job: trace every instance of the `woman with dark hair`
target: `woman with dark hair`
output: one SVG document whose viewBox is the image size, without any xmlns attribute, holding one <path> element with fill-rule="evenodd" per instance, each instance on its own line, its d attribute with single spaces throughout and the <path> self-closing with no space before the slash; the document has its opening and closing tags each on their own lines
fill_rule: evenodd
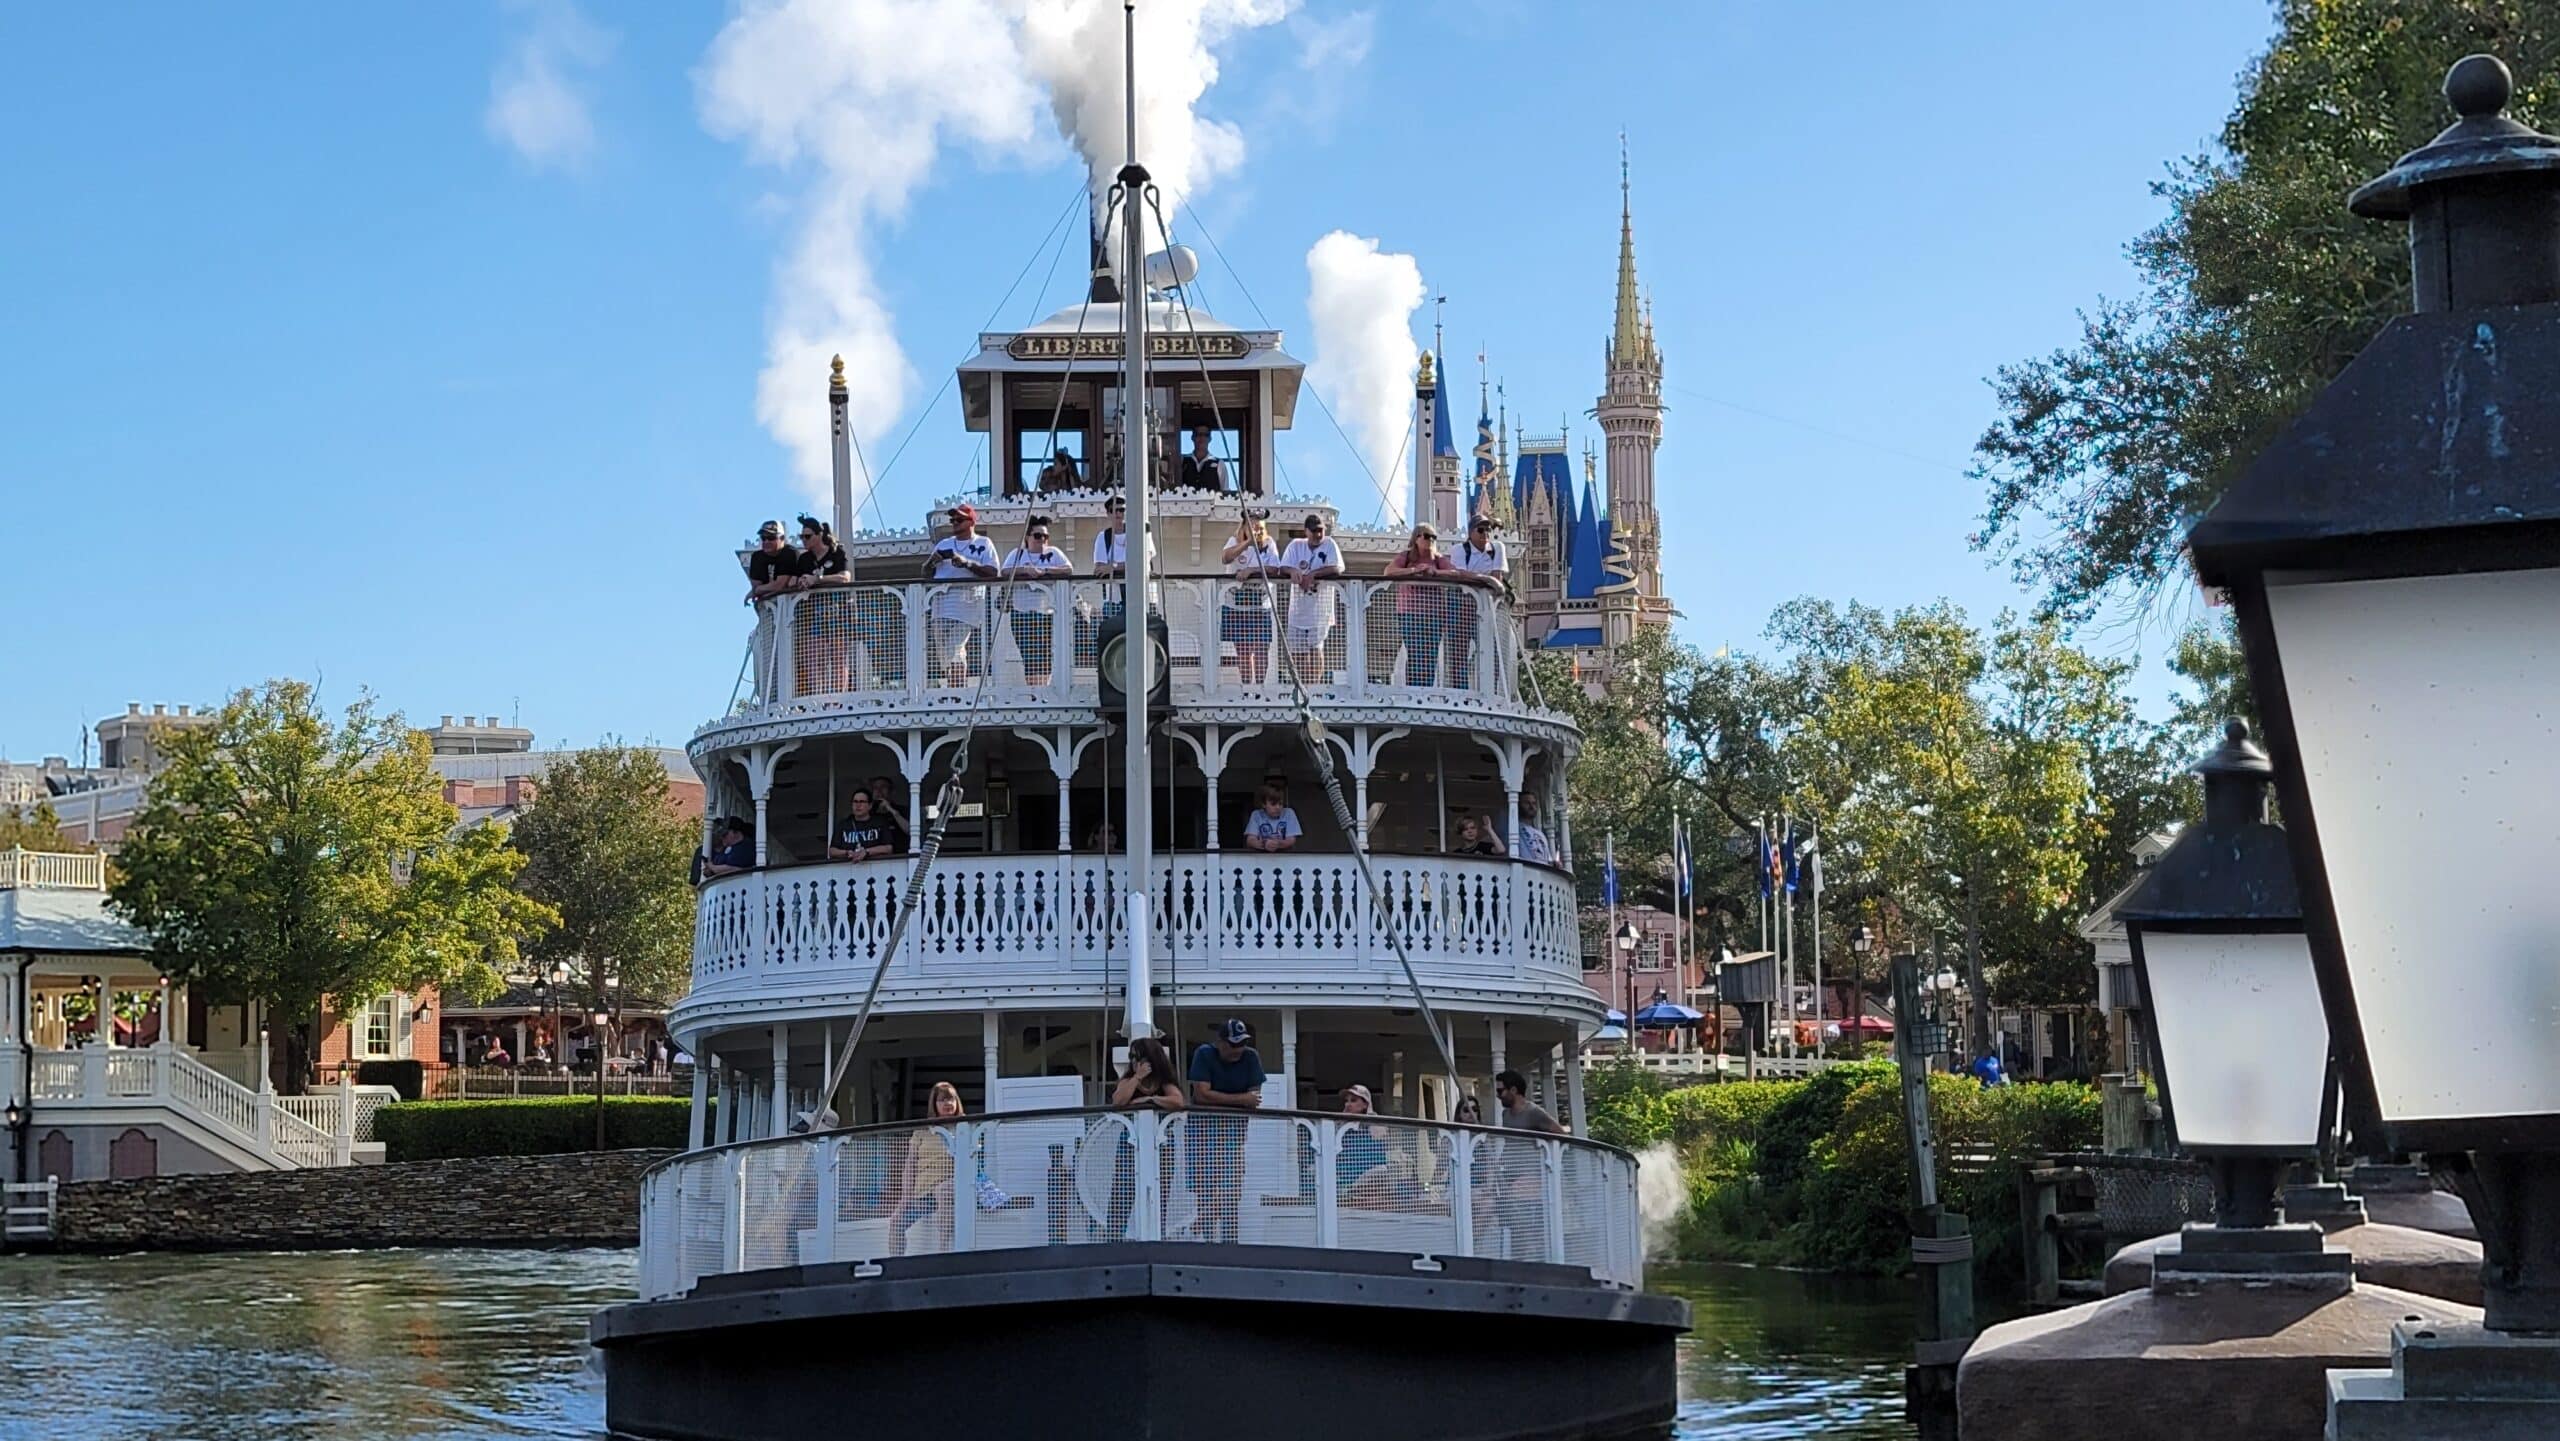
<svg viewBox="0 0 2560 1441">
<path fill-rule="evenodd" d="M 850 561 L 828 523 L 804 514 L 798 518 L 803 550 L 798 573 L 787 583 L 792 590 L 827 590 L 826 595 L 804 597 L 798 604 L 795 641 L 797 695 L 843 692 L 851 687 L 847 664 L 853 626 L 849 592 L 837 593 L 837 588 L 849 588 L 853 583 Z"/>
<path fill-rule="evenodd" d="M 1173 1113 L 1185 1110 L 1189 1101 L 1163 1040 L 1148 1035 L 1130 1042 L 1129 1073 L 1114 1086 L 1110 1105 Z M 1125 1238 L 1135 1199 L 1135 1150 L 1130 1127 L 1146 1123 L 1139 1117 L 1120 1128 L 1106 1223 L 1109 1239 Z M 1173 1192 L 1174 1148 L 1169 1130 L 1166 1143 L 1159 1148 L 1159 1198 L 1168 1203 Z"/>
<path fill-rule="evenodd" d="M 1011 599 L 1008 620 L 1027 684 L 1035 689 L 1048 687 L 1052 673 L 1055 597 L 1049 582 L 1073 575 L 1068 556 L 1051 543 L 1051 522 L 1049 516 L 1036 514 L 1028 518 L 1024 542 L 1004 558 L 1003 569 Z"/>
</svg>

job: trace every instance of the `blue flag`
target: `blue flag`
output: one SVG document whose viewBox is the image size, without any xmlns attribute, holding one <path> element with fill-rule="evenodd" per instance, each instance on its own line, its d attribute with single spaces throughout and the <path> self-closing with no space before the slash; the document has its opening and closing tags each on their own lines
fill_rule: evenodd
<svg viewBox="0 0 2560 1441">
<path fill-rule="evenodd" d="M 1799 887 L 1800 871 L 1794 830 L 1791 818 L 1785 822 L 1784 837 L 1782 846 L 1784 887 L 1791 896 Z"/>
<path fill-rule="evenodd" d="M 1675 817 L 1673 866 L 1674 874 L 1675 896 L 1685 898 L 1689 893 L 1691 882 L 1691 860 L 1685 826 L 1680 818 Z"/>
<path fill-rule="evenodd" d="M 1618 902 L 1618 877 L 1614 862 L 1613 840 L 1604 857 L 1603 885 L 1604 893 L 1604 905 L 1615 906 Z"/>
<path fill-rule="evenodd" d="M 1779 871 L 1779 860 L 1765 815 L 1761 821 L 1755 844 L 1755 868 L 1758 872 L 1760 891 L 1764 899 L 1773 896 Z"/>
</svg>

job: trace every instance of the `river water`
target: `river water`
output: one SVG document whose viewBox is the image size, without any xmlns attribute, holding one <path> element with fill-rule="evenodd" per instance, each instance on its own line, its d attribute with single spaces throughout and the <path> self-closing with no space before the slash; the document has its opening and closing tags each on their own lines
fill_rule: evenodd
<svg viewBox="0 0 2560 1441">
<path fill-rule="evenodd" d="M 328 1441 L 601 1438 L 602 1388 L 583 1336 L 591 1312 L 631 1295 L 632 1252 L 380 1251 L 282 1254 L 0 1258 L 0 1441 Z M 1911 1305 L 1903 1288 L 1747 1268 L 1668 1268 L 1650 1273 L 1650 1284 L 1693 1301 L 1697 1331 L 1682 1343 L 1681 1439 L 1774 1437 L 1901 1438 L 1900 1389 Z"/>
</svg>

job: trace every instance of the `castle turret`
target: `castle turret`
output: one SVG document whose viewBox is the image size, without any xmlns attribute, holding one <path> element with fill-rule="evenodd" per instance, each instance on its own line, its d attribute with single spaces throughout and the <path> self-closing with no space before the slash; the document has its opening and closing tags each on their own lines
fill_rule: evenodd
<svg viewBox="0 0 2560 1441">
<path fill-rule="evenodd" d="M 1611 568 L 1633 584 L 1609 597 L 1608 642 L 1613 649 L 1631 639 L 1635 624 L 1667 624 L 1671 611 L 1662 586 L 1654 469 L 1662 429 L 1661 358 L 1654 341 L 1649 302 L 1638 283 L 1632 228 L 1630 176 L 1622 138 L 1621 175 L 1621 233 L 1617 264 L 1614 326 L 1606 350 L 1606 384 L 1594 411 L 1606 439 L 1605 464 L 1608 517 L 1615 551 Z"/>
</svg>

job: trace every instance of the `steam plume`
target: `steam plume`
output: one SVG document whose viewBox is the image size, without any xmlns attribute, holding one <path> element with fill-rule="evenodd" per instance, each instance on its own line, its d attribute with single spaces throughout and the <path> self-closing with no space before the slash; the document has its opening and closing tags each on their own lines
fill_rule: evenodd
<svg viewBox="0 0 2560 1441">
<path fill-rule="evenodd" d="M 1310 280 L 1308 311 L 1313 333 L 1313 354 L 1306 376 L 1345 427 L 1361 457 L 1386 494 L 1389 524 L 1401 524 L 1409 512 L 1409 475 L 1399 461 L 1412 423 L 1413 385 L 1419 353 L 1409 322 L 1426 295 L 1417 261 L 1409 254 L 1380 251 L 1379 241 L 1336 230 L 1319 239 L 1306 256 Z"/>
<path fill-rule="evenodd" d="M 777 265 L 756 411 L 765 428 L 791 451 L 802 488 L 822 501 L 830 490 L 829 434 L 823 391 L 830 353 L 846 357 L 850 416 L 857 435 L 875 436 L 892 424 L 914 393 L 916 382 L 872 273 L 867 244 L 877 222 L 898 217 L 950 142 L 1000 154 L 1032 154 L 1043 143 L 1040 102 L 1101 184 L 1124 164 L 1121 6 L 1111 0 L 746 0 L 712 44 L 696 74 L 699 112 L 708 131 L 743 144 L 752 159 L 807 175 L 796 235 Z M 1217 48 L 1240 32 L 1285 19 L 1298 0 L 1149 0 L 1137 10 L 1141 93 L 1140 150 L 1168 205 L 1242 161 L 1243 141 L 1233 127 L 1197 116 L 1193 109 L 1218 76 Z"/>
</svg>

